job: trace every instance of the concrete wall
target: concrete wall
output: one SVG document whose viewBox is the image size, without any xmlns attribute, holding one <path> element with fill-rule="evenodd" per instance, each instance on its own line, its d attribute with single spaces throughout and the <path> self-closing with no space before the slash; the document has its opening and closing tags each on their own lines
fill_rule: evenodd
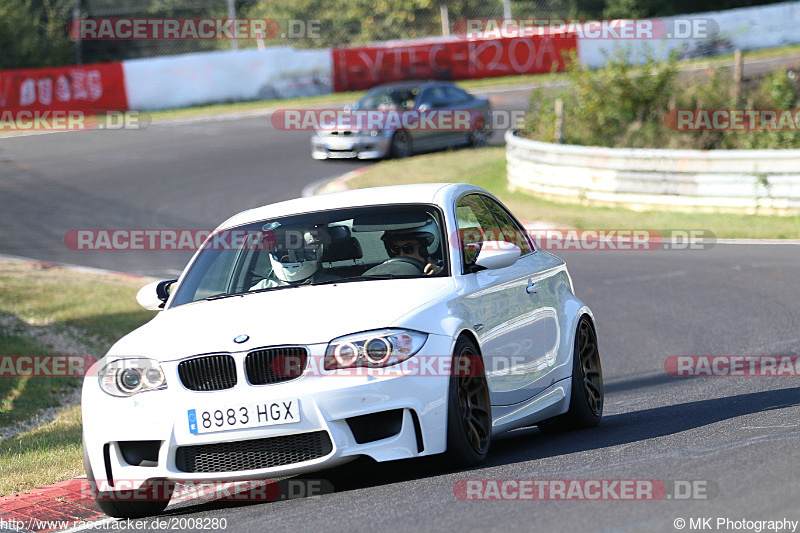
<svg viewBox="0 0 800 533">
<path fill-rule="evenodd" d="M 291 97 L 330 93 L 332 89 L 330 50 L 299 50 L 289 47 L 276 47 L 260 50 L 220 51 L 124 61 L 123 66 L 129 109 L 146 110 L 166 109 L 213 103 Z"/>
<path fill-rule="evenodd" d="M 783 3 L 727 10 L 661 18 L 667 28 L 675 28 L 675 20 L 710 22 L 709 27 L 717 26 L 720 36 L 731 44 L 729 51 L 736 49 L 749 50 L 777 47 L 800 42 L 800 2 L 795 1 Z M 673 49 L 686 45 L 691 49 L 708 39 L 687 38 L 655 40 L 609 39 L 585 39 L 578 38 L 578 58 L 582 63 L 594 68 L 601 66 L 606 62 L 604 52 L 612 52 L 619 47 L 630 47 L 635 58 L 642 59 L 642 53 L 648 47 L 657 53 L 657 57 L 664 57 Z"/>
<path fill-rule="evenodd" d="M 558 200 L 608 205 L 622 204 L 633 209 L 673 209 L 787 214 L 800 212 L 800 150 L 724 150 L 710 151 L 688 150 L 625 149 L 552 144 L 522 139 L 510 131 L 506 133 L 507 151 L 507 168 L 509 187 L 528 191 L 539 197 Z"/>
<path fill-rule="evenodd" d="M 331 49 L 297 50 L 291 47 L 274 47 L 263 50 L 251 49 L 235 51 L 221 51 L 123 61 L 123 66 L 129 109 L 146 110 L 165 109 L 212 103 L 332 93 L 335 73 Z M 731 47 L 746 50 L 771 47 L 800 42 L 800 0 L 779 4 L 662 18 L 666 28 L 673 28 L 675 21 L 711 21 L 711 27 L 718 28 L 721 36 L 730 41 Z M 647 48 L 660 49 L 662 54 L 678 46 L 696 47 L 703 39 L 638 40 L 634 39 L 596 39 L 578 37 L 578 58 L 586 65 L 597 67 L 605 63 L 605 51 L 612 51 L 618 47 L 631 47 L 635 60 L 642 58 L 641 52 Z"/>
</svg>

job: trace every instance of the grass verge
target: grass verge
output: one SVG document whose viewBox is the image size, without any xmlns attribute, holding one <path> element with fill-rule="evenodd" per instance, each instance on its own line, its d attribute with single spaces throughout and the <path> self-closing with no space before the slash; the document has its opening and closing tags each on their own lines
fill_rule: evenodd
<svg viewBox="0 0 800 533">
<path fill-rule="evenodd" d="M 144 284 L 142 280 L 117 276 L 76 272 L 57 267 L 44 267 L 28 263 L 0 262 L 0 356 L 15 355 L 103 355 L 116 339 L 149 320 L 155 313 L 142 310 L 135 301 L 136 292 Z M 74 405 L 81 382 L 79 377 L 14 377 L 0 376 L 0 431 L 13 430 L 18 434 L 0 441 L 0 495 L 10 494 L 82 475 L 80 405 Z"/>
<path fill-rule="evenodd" d="M 674 229 L 709 229 L 719 238 L 800 238 L 800 216 L 745 215 L 722 213 L 694 213 L 663 211 L 634 211 L 621 207 L 601 207 L 555 202 L 538 199 L 526 193 L 507 191 L 505 147 L 491 147 L 467 152 L 460 150 L 421 155 L 406 159 L 385 161 L 372 166 L 348 182 L 349 187 L 359 188 L 398 184 L 441 182 L 465 182 L 483 187 L 497 196 L 521 219 L 552 222 L 556 228 L 635 229 L 669 230 Z"/>
</svg>

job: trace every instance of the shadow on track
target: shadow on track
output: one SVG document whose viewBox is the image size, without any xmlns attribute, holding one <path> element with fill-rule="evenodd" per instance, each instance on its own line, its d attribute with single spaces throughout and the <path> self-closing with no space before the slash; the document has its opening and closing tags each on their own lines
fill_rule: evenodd
<svg viewBox="0 0 800 533">
<path fill-rule="evenodd" d="M 750 414 L 800 405 L 800 388 L 786 388 L 671 405 L 606 416 L 598 427 L 588 430 L 552 435 L 544 435 L 534 428 L 525 428 L 511 432 L 494 441 L 487 461 L 475 470 L 593 450 L 666 436 Z M 380 463 L 367 458 L 361 458 L 342 466 L 304 476 L 296 476 L 279 481 L 283 500 L 303 498 L 303 493 L 292 497 L 289 485 L 323 480 L 324 487 L 337 493 L 457 473 L 446 468 L 438 456 Z M 229 501 L 216 501 L 170 509 L 168 515 L 184 514 L 254 505 L 265 502 Z"/>
</svg>

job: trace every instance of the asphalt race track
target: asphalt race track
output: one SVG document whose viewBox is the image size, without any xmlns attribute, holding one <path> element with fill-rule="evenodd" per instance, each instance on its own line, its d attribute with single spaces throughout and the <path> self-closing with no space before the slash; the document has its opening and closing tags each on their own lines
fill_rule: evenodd
<svg viewBox="0 0 800 533">
<path fill-rule="evenodd" d="M 179 518 L 226 518 L 226 531 L 677 531 L 682 518 L 687 531 L 696 519 L 711 518 L 709 530 L 736 531 L 735 520 L 800 520 L 800 379 L 796 377 L 672 377 L 664 371 L 665 360 L 672 355 L 799 355 L 800 246 L 788 244 L 718 244 L 710 248 L 691 250 L 564 252 L 578 293 L 596 312 L 606 388 L 605 418 L 596 429 L 553 436 L 531 429 L 519 430 L 494 441 L 488 462 L 480 468 L 450 473 L 432 459 L 379 464 L 364 460 L 290 481 L 322 480 L 334 492 L 314 497 L 290 497 L 267 503 L 229 502 L 172 505 L 165 516 Z M 191 254 L 164 252 L 89 252 L 68 250 L 63 241 L 66 231 L 78 228 L 210 228 L 241 209 L 294 197 L 309 183 L 369 164 L 364 162 L 315 162 L 309 156 L 308 133 L 277 132 L 262 117 L 155 124 L 143 131 L 64 133 L 0 139 L 0 253 L 156 276 L 176 274 Z M 457 482 L 488 479 L 585 480 L 655 480 L 667 487 L 667 495 L 655 501 L 461 501 L 453 493 Z M 520 108 L 525 96 L 511 91 L 502 105 Z M 140 530 L 162 531 L 151 519 Z M 717 528 L 717 518 L 735 521 Z"/>
<path fill-rule="evenodd" d="M 3 229 L 0 244 L 2 253 L 44 260 L 105 268 L 138 274 L 175 276 L 185 265 L 192 252 L 81 251 L 68 249 L 63 238 L 70 229 L 212 229 L 230 216 L 242 210 L 299 196 L 306 184 L 365 166 L 366 162 L 314 162 L 310 157 L 309 133 L 276 131 L 266 115 L 252 118 L 154 124 L 142 131 L 95 131 L 58 133 L 0 140 L 0 225 Z"/>
</svg>

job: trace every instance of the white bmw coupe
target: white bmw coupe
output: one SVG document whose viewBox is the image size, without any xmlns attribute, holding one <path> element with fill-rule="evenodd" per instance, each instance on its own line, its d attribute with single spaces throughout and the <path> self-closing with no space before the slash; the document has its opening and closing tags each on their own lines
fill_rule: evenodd
<svg viewBox="0 0 800 533">
<path fill-rule="evenodd" d="M 101 510 L 114 517 L 139 517 L 163 512 L 176 482 L 253 480 L 286 476 L 334 466 L 360 456 L 386 461 L 440 454 L 452 465 L 475 465 L 487 457 L 492 437 L 515 428 L 537 425 L 546 432 L 595 426 L 601 420 L 604 394 L 594 317 L 588 307 L 577 298 L 564 261 L 540 249 L 518 221 L 493 195 L 478 187 L 462 184 L 427 184 L 366 189 L 287 201 L 241 212 L 220 225 L 193 258 L 179 279 L 157 282 L 144 287 L 136 298 L 147 309 L 162 309 L 153 320 L 119 340 L 84 380 L 82 401 L 84 462 L 90 486 Z"/>
</svg>

